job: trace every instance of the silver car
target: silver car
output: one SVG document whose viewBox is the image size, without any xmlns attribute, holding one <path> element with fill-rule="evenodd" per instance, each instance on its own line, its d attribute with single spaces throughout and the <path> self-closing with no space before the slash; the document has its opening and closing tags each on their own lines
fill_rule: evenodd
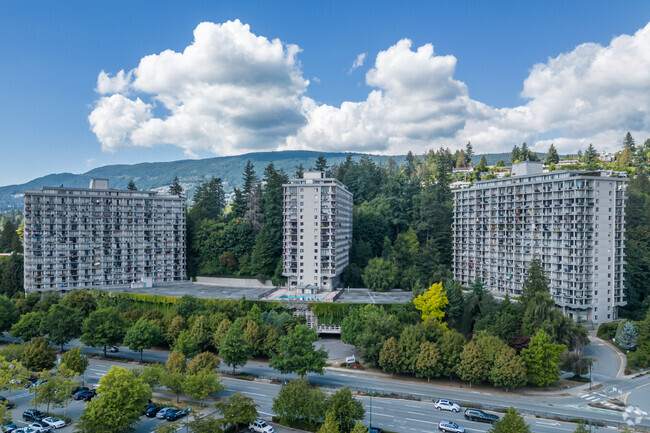
<svg viewBox="0 0 650 433">
<path fill-rule="evenodd" d="M 439 400 L 434 403 L 434 407 L 438 410 L 444 410 L 451 411 L 455 413 L 459 413 L 461 409 L 459 405 L 455 403 L 453 403 L 448 400 Z"/>
</svg>

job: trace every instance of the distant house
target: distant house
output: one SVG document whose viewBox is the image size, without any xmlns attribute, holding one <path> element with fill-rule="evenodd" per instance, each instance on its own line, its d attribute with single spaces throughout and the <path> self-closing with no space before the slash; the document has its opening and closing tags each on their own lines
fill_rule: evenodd
<svg viewBox="0 0 650 433">
<path fill-rule="evenodd" d="M 615 154 L 607 152 L 602 152 L 604 153 L 599 154 L 599 158 L 602 162 L 606 163 L 610 163 L 615 161 Z"/>
<path fill-rule="evenodd" d="M 460 168 L 454 168 L 453 170 L 453 174 L 458 174 L 471 173 L 475 170 L 474 169 L 473 167 L 462 167 Z"/>
<path fill-rule="evenodd" d="M 556 167 L 560 167 L 574 165 L 581 165 L 581 163 L 579 160 L 571 159 L 569 160 L 562 160 L 555 164 Z"/>
<path fill-rule="evenodd" d="M 450 184 L 450 189 L 462 189 L 469 188 L 471 184 L 470 182 L 458 181 Z"/>
</svg>

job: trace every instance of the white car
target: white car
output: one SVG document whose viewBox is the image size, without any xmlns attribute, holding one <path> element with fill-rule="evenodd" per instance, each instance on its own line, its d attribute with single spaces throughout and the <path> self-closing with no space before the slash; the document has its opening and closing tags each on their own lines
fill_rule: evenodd
<svg viewBox="0 0 650 433">
<path fill-rule="evenodd" d="M 66 426 L 66 422 L 58 418 L 48 417 L 41 420 L 44 423 L 56 429 L 62 428 Z"/>
<path fill-rule="evenodd" d="M 175 408 L 170 407 L 166 407 L 162 409 L 156 414 L 156 417 L 159 419 L 165 419 L 166 414 L 170 411 L 173 410 L 175 410 Z"/>
<path fill-rule="evenodd" d="M 16 430 L 15 429 L 13 433 L 37 433 L 37 431 L 29 427 L 24 427 Z"/>
<path fill-rule="evenodd" d="M 250 432 L 255 433 L 274 433 L 274 428 L 266 423 L 263 419 L 258 419 L 253 422 L 254 423 L 249 424 L 249 428 Z"/>
<path fill-rule="evenodd" d="M 43 422 L 37 421 L 38 422 L 30 423 L 28 427 L 32 429 L 36 432 L 43 433 L 48 433 L 52 431 L 52 429 L 50 426 Z"/>
<path fill-rule="evenodd" d="M 451 421 L 447 421 L 443 420 L 438 425 L 438 429 L 443 432 L 448 433 L 465 433 L 465 431 L 464 427 L 462 427 Z"/>
<path fill-rule="evenodd" d="M 451 411 L 455 413 L 459 413 L 461 409 L 459 405 L 455 403 L 453 403 L 448 400 L 439 400 L 434 403 L 434 407 L 438 410 L 444 410 Z"/>
</svg>

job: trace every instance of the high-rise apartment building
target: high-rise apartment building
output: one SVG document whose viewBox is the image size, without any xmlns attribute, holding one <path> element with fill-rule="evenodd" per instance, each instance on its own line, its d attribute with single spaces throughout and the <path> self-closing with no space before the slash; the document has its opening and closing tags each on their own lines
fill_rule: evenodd
<svg viewBox="0 0 650 433">
<path fill-rule="evenodd" d="M 288 288 L 306 293 L 314 293 L 320 291 L 331 291 L 340 285 L 340 276 L 349 261 L 349 252 L 352 240 L 352 195 L 340 181 L 330 178 L 326 178 L 324 172 L 306 172 L 303 179 L 293 179 L 284 185 L 284 218 L 283 275 L 288 277 Z"/>
<path fill-rule="evenodd" d="M 590 172 L 574 170 L 543 172 L 541 163 L 524 162 L 513 165 L 513 177 L 477 182 L 470 188 L 454 191 L 453 256 L 454 277 L 460 284 L 471 286 L 478 278 L 496 295 L 520 296 L 529 264 L 535 258 L 540 258 L 549 284 L 552 297 L 565 314 L 578 321 L 599 324 L 617 319 L 617 307 L 625 305 L 623 288 L 624 276 L 625 191 L 627 179 L 612 176 L 606 172 Z"/>
<path fill-rule="evenodd" d="M 89 189 L 56 187 L 46 187 L 40 190 L 26 190 L 24 198 L 24 285 L 27 292 L 56 290 L 67 291 L 79 288 L 109 288 L 118 286 L 149 285 L 185 280 L 186 276 L 186 233 L 185 198 L 148 191 L 134 191 L 111 189 L 107 179 L 92 179 Z"/>
</svg>

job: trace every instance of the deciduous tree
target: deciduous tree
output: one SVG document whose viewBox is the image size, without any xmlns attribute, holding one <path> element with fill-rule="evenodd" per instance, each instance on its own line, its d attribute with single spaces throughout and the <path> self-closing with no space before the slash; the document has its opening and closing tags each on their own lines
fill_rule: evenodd
<svg viewBox="0 0 650 433">
<path fill-rule="evenodd" d="M 402 348 L 399 342 L 394 336 L 385 341 L 380 352 L 378 364 L 385 372 L 393 374 L 401 372 L 403 364 L 402 355 Z"/>
<path fill-rule="evenodd" d="M 308 372 L 314 372 L 319 374 L 323 374 L 323 368 L 325 367 L 328 354 L 323 347 L 316 350 L 312 344 L 318 340 L 316 332 L 305 325 L 298 325 L 287 335 L 281 337 L 278 344 L 277 353 L 270 359 L 269 366 L 279 371 L 284 374 L 289 373 L 295 373 L 301 376 L 305 376 Z"/>
<path fill-rule="evenodd" d="M 251 344 L 245 339 L 242 327 L 242 320 L 238 318 L 230 327 L 228 332 L 219 346 L 219 354 L 225 364 L 231 366 L 235 375 L 236 366 L 242 366 L 251 358 L 253 350 Z"/>
<path fill-rule="evenodd" d="M 124 338 L 124 344 L 132 350 L 140 352 L 140 361 L 143 362 L 143 349 L 149 349 L 159 343 L 162 338 L 161 332 L 158 326 L 154 323 L 145 319 L 139 319 L 127 332 Z"/>
<path fill-rule="evenodd" d="M 506 412 L 502 419 L 496 422 L 488 432 L 489 433 L 531 433 L 530 427 L 514 408 L 510 407 Z"/>
<path fill-rule="evenodd" d="M 259 416 L 257 409 L 259 405 L 255 403 L 251 397 L 246 396 L 240 392 L 238 392 L 226 398 L 221 400 L 214 405 L 221 415 L 223 420 L 223 425 L 234 425 L 237 431 L 241 425 L 245 426 L 256 420 Z"/>
<path fill-rule="evenodd" d="M 30 342 L 22 357 L 22 364 L 28 369 L 32 371 L 39 371 L 48 370 L 54 367 L 57 356 L 57 352 L 55 348 L 51 347 L 43 337 L 36 337 L 30 341 Z"/>
<path fill-rule="evenodd" d="M 20 320 L 20 313 L 11 301 L 10 299 L 3 295 L 0 295 L 0 332 L 8 331 L 12 326 Z"/>
<path fill-rule="evenodd" d="M 471 383 L 481 382 L 486 380 L 488 372 L 486 368 L 485 358 L 479 346 L 472 341 L 466 345 L 460 357 L 460 363 L 458 367 L 458 373 L 461 379 L 465 380 Z"/>
<path fill-rule="evenodd" d="M 526 367 L 521 357 L 517 355 L 515 350 L 508 347 L 501 349 L 495 359 L 492 367 L 489 373 L 489 379 L 495 386 L 505 388 L 506 390 L 517 388 L 526 384 Z"/>
<path fill-rule="evenodd" d="M 413 301 L 415 308 L 421 311 L 422 319 L 425 320 L 430 317 L 443 321 L 445 314 L 444 310 L 448 303 L 448 300 L 444 289 L 442 283 L 435 283 L 429 287 L 429 289 L 421 295 L 415 298 Z"/>
<path fill-rule="evenodd" d="M 99 309 L 91 313 L 83 322 L 81 340 L 85 344 L 94 347 L 103 347 L 104 355 L 106 357 L 106 350 L 107 346 L 117 345 L 121 343 L 127 331 L 129 324 L 118 312 L 116 308 L 110 307 L 109 308 Z"/>
<path fill-rule="evenodd" d="M 210 395 L 223 391 L 225 387 L 221 382 L 221 378 L 213 371 L 208 371 L 204 370 L 194 374 L 185 375 L 182 387 L 185 392 L 192 397 L 200 400 L 201 407 L 203 407 L 203 401 Z"/>
<path fill-rule="evenodd" d="M 421 377 L 426 377 L 429 382 L 431 377 L 437 377 L 441 375 L 443 368 L 441 360 L 440 351 L 434 343 L 426 341 L 421 344 L 415 368 L 416 376 Z"/>
<path fill-rule="evenodd" d="M 19 317 L 21 319 L 11 327 L 10 334 L 15 337 L 21 338 L 23 341 L 28 342 L 35 337 L 42 336 L 41 327 L 41 322 L 43 319 L 43 314 L 40 312 L 30 312 Z"/>
<path fill-rule="evenodd" d="M 48 340 L 60 346 L 60 351 L 63 352 L 63 346 L 71 340 L 80 336 L 81 332 L 81 325 L 83 318 L 82 312 L 65 306 L 61 304 L 56 304 L 51 306 L 48 311 L 41 320 L 40 328 L 42 333 L 48 335 Z"/>
<path fill-rule="evenodd" d="M 527 372 L 528 380 L 531 384 L 538 386 L 547 386 L 557 381 L 559 377 L 559 354 L 563 352 L 566 348 L 565 346 L 551 343 L 548 334 L 539 329 L 531 340 L 529 348 L 522 350 L 521 356 L 525 363 Z"/>
<path fill-rule="evenodd" d="M 363 420 L 365 413 L 362 403 L 353 396 L 351 390 L 346 386 L 333 393 L 327 400 L 326 407 L 327 412 L 332 413 L 342 433 L 347 433 L 352 429 L 357 421 Z"/>
<path fill-rule="evenodd" d="M 308 423 L 314 428 L 325 414 L 326 398 L 324 393 L 320 387 L 310 387 L 305 377 L 291 381 L 281 387 L 277 395 L 273 400 L 272 410 L 280 419 L 282 423 L 293 422 L 301 420 Z"/>
</svg>

